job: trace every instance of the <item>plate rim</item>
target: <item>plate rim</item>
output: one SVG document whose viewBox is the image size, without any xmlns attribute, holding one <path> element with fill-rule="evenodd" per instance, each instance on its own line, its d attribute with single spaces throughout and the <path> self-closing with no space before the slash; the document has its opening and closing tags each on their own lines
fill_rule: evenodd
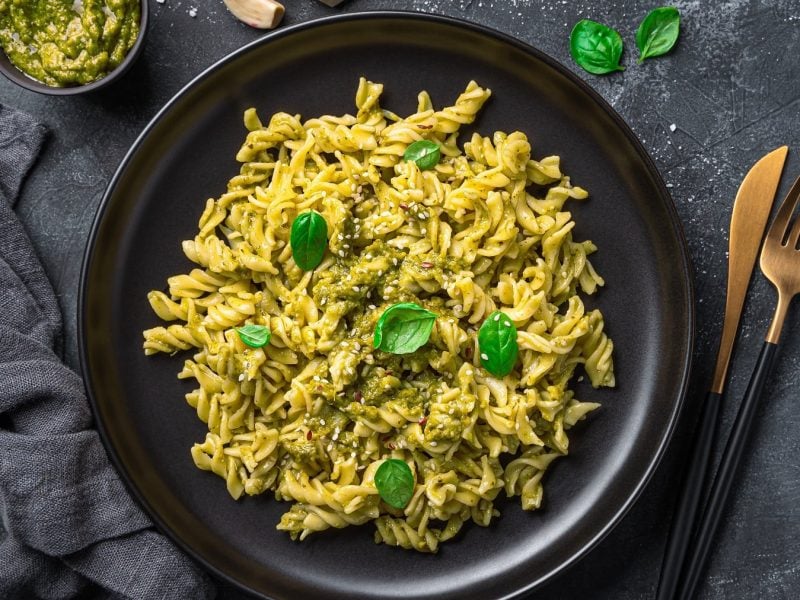
<svg viewBox="0 0 800 600">
<path fill-rule="evenodd" d="M 686 336 L 678 395 L 657 450 L 647 463 L 647 467 L 637 480 L 633 490 L 605 524 L 568 558 L 525 585 L 499 597 L 504 600 L 523 596 L 568 570 L 585 557 L 617 526 L 639 498 L 657 469 L 669 446 L 683 410 L 691 376 L 696 335 L 696 314 L 693 270 L 684 228 L 673 199 L 654 161 L 631 127 L 601 94 L 564 64 L 530 44 L 491 27 L 465 19 L 436 13 L 425 13 L 408 10 L 368 10 L 327 16 L 294 24 L 274 31 L 254 40 L 227 54 L 202 70 L 178 90 L 153 116 L 128 149 L 105 189 L 90 228 L 81 266 L 77 303 L 77 328 L 79 365 L 96 428 L 111 462 L 130 495 L 150 518 L 156 528 L 208 572 L 241 590 L 259 597 L 264 597 L 262 592 L 252 588 L 219 568 L 204 558 L 165 523 L 131 479 L 110 438 L 100 414 L 99 402 L 95 396 L 89 364 L 87 317 L 88 278 L 95 252 L 98 234 L 118 183 L 132 159 L 156 126 L 179 101 L 197 85 L 218 70 L 256 48 L 305 30 L 340 22 L 386 19 L 419 20 L 467 29 L 510 45 L 540 60 L 568 79 L 609 115 L 619 130 L 632 145 L 658 190 L 668 215 L 673 235 L 681 251 L 679 271 L 686 286 L 683 300 L 686 307 Z"/>
</svg>

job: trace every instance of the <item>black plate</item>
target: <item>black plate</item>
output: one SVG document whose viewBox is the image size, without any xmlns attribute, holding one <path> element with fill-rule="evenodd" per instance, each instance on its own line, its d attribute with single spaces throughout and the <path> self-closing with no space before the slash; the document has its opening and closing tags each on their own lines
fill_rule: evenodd
<svg viewBox="0 0 800 600">
<path fill-rule="evenodd" d="M 591 89 L 547 56 L 502 34 L 451 19 L 417 14 L 376 12 L 328 19 L 284 29 L 236 52 L 195 79 L 160 112 L 131 149 L 109 187 L 96 220 L 84 264 L 80 305 L 81 361 L 100 430 L 110 454 L 131 490 L 162 529 L 207 567 L 243 587 L 268 597 L 423 598 L 508 597 L 533 588 L 585 554 L 625 513 L 653 471 L 671 435 L 687 381 L 693 335 L 692 297 L 687 251 L 675 209 L 651 160 L 620 117 Z M 401 115 L 415 111 L 417 91 L 427 88 L 438 107 L 453 101 L 471 78 L 494 91 L 475 127 L 482 132 L 523 130 L 533 140 L 534 156 L 561 155 L 565 172 L 592 194 L 588 202 L 569 205 L 577 217 L 576 237 L 593 239 L 601 248 L 593 260 L 608 285 L 589 303 L 601 307 L 616 345 L 617 389 L 598 391 L 580 385 L 580 397 L 603 402 L 603 407 L 571 432 L 571 456 L 557 461 L 546 477 L 544 509 L 523 513 L 517 499 L 498 503 L 503 516 L 487 528 L 470 526 L 432 557 L 372 543 L 372 525 L 317 535 L 299 544 L 274 528 L 288 505 L 265 495 L 236 502 L 229 498 L 222 479 L 194 467 L 188 450 L 208 430 L 181 397 L 192 386 L 175 378 L 183 358 L 164 356 L 145 358 L 141 349 L 141 331 L 158 323 L 146 300 L 147 290 L 164 288 L 166 277 L 190 269 L 179 242 L 193 237 L 206 198 L 219 195 L 239 167 L 233 158 L 243 138 L 242 111 L 256 105 L 264 118 L 279 110 L 311 116 L 351 112 L 358 77 L 363 75 L 386 84 L 382 104 Z"/>
</svg>

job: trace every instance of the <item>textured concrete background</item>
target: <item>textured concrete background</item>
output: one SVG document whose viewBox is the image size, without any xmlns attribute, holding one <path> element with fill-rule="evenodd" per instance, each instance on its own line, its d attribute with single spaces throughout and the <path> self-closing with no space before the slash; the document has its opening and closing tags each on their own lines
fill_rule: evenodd
<svg viewBox="0 0 800 600">
<path fill-rule="evenodd" d="M 800 175 L 800 3 L 796 0 L 756 1 L 676 1 L 683 17 L 681 39 L 672 55 L 636 66 L 633 39 L 638 22 L 656 3 L 639 0 L 594 1 L 536 0 L 352 0 L 333 10 L 313 0 L 286 0 L 286 25 L 336 13 L 380 9 L 402 9 L 444 14 L 486 24 L 540 48 L 582 76 L 622 114 L 654 158 L 671 191 L 686 232 L 694 265 L 697 300 L 697 341 L 692 385 L 683 418 L 665 459 L 639 501 L 616 529 L 588 556 L 535 595 L 543 599 L 590 598 L 615 599 L 652 598 L 696 407 L 710 380 L 722 316 L 730 210 L 739 181 L 758 157 L 784 143 L 792 149 L 779 194 L 786 194 L 792 178 Z M 191 78 L 226 54 L 261 35 L 234 20 L 218 0 L 151 2 L 151 23 L 144 55 L 125 79 L 111 89 L 88 97 L 58 98 L 39 96 L 0 80 L 0 102 L 25 110 L 48 125 L 53 135 L 26 186 L 18 210 L 49 273 L 61 303 L 67 327 L 66 358 L 76 368 L 76 304 L 80 264 L 91 223 L 105 187 L 130 144 L 158 109 Z M 708 568 L 701 598 L 800 598 L 800 338 L 800 310 L 789 316 L 775 374 L 762 402 L 754 436 Z M 732 371 L 722 427 L 728 429 L 766 331 L 775 298 L 769 283 L 758 273 L 751 288 Z M 626 41 L 625 73 L 603 78 L 582 73 L 568 58 L 568 33 L 579 18 L 593 18 L 615 27 Z M 222 586 L 221 598 L 242 598 L 233 588 Z"/>
</svg>

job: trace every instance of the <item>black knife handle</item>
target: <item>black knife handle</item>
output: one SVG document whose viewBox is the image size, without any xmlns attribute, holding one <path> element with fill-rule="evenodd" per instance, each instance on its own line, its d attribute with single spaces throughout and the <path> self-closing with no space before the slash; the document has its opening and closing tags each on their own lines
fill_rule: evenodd
<svg viewBox="0 0 800 600">
<path fill-rule="evenodd" d="M 680 574 L 696 523 L 703 509 L 703 492 L 710 475 L 714 444 L 721 403 L 721 395 L 714 392 L 708 392 L 694 431 L 692 447 L 688 456 L 688 463 L 679 497 L 673 515 L 673 519 L 663 559 L 656 600 L 673 600 L 680 582 Z"/>
<path fill-rule="evenodd" d="M 688 600 L 693 597 L 713 542 L 715 534 L 724 513 L 724 509 L 739 465 L 746 449 L 746 443 L 755 420 L 756 410 L 766 382 L 773 368 L 777 345 L 766 341 L 762 348 L 726 445 L 709 496 L 705 512 L 698 526 L 693 551 L 686 561 L 681 591 L 677 598 Z"/>
</svg>

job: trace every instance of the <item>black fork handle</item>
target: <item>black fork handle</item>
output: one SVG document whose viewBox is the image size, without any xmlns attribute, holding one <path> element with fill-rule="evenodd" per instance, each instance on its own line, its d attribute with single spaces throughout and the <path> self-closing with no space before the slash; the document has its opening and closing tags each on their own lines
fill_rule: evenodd
<svg viewBox="0 0 800 600">
<path fill-rule="evenodd" d="M 709 391 L 707 395 L 699 418 L 693 433 L 693 444 L 688 456 L 688 464 L 681 491 L 673 515 L 673 520 L 663 559 L 656 600 L 673 600 L 680 583 L 680 575 L 696 523 L 703 509 L 703 492 L 710 475 L 714 444 L 721 403 L 721 394 Z"/>
<path fill-rule="evenodd" d="M 765 342 L 759 355 L 757 362 L 735 420 L 721 459 L 719 467 L 710 492 L 705 512 L 698 526 L 693 552 L 689 555 L 685 565 L 682 588 L 677 598 L 687 600 L 693 598 L 713 542 L 715 534 L 724 513 L 724 508 L 734 481 L 734 477 L 746 448 L 746 443 L 754 423 L 756 410 L 766 382 L 772 371 L 778 345 L 770 342 Z"/>
</svg>

